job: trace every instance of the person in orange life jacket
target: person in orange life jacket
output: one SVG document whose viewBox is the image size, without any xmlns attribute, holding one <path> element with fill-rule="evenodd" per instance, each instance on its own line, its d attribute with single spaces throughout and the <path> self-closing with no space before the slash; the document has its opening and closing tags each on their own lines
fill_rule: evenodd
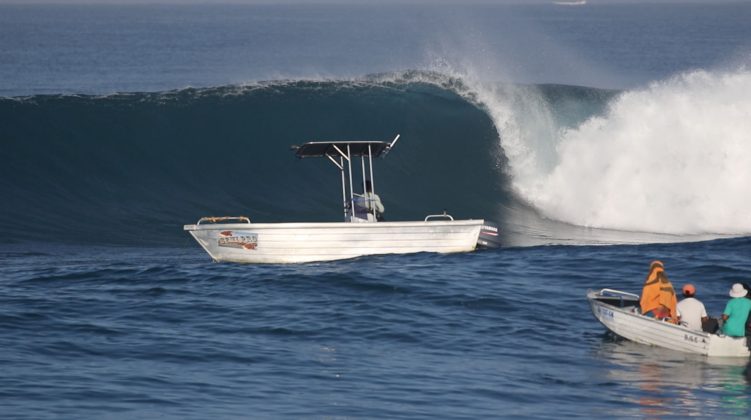
<svg viewBox="0 0 751 420">
<path fill-rule="evenodd" d="M 664 271 L 664 264 L 660 261 L 653 261 L 650 265 L 650 269 L 645 281 L 640 301 L 640 306 L 643 314 L 647 315 L 650 311 L 655 318 L 667 318 L 674 323 L 678 323 L 677 305 L 677 301 L 674 289 L 672 285 Z"/>
<path fill-rule="evenodd" d="M 702 302 L 695 298 L 696 290 L 692 284 L 685 284 L 682 289 L 684 298 L 677 305 L 677 310 L 680 322 L 680 324 L 685 326 L 693 330 L 702 331 L 702 324 L 708 322 L 709 319 L 704 306 Z"/>
</svg>

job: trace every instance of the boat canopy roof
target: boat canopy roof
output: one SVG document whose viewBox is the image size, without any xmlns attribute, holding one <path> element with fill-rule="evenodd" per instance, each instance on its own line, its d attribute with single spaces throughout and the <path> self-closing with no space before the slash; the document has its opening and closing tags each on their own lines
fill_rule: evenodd
<svg viewBox="0 0 751 420">
<path fill-rule="evenodd" d="M 368 182 L 370 183 L 370 191 L 375 194 L 375 187 L 373 167 L 373 157 L 385 156 L 394 146 L 400 137 L 399 133 L 391 142 L 377 141 L 311 141 L 298 146 L 291 146 L 298 158 L 324 157 L 339 169 L 341 175 L 344 217 L 346 221 L 352 222 L 369 221 L 371 217 L 373 221 L 377 220 L 375 206 L 371 209 L 373 213 L 367 215 L 368 219 L 364 219 L 359 215 L 355 214 L 356 205 L 353 178 L 353 162 L 355 157 L 361 157 L 362 181 L 363 195 L 367 188 Z M 365 174 L 369 171 L 369 179 Z"/>
<path fill-rule="evenodd" d="M 380 141 L 315 141 L 305 143 L 299 146 L 293 146 L 296 156 L 299 158 L 320 157 L 346 155 L 348 147 L 350 156 L 367 156 L 372 153 L 372 157 L 380 156 L 389 150 L 392 143 Z"/>
</svg>

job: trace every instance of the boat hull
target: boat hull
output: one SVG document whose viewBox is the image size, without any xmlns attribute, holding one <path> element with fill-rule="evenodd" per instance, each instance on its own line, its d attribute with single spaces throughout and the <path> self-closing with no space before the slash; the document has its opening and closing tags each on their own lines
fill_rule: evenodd
<svg viewBox="0 0 751 420">
<path fill-rule="evenodd" d="M 593 315 L 609 330 L 619 336 L 635 342 L 667 348 L 684 352 L 701 354 L 709 356 L 726 357 L 748 357 L 751 353 L 747 346 L 745 337 L 737 338 L 692 330 L 685 327 L 642 315 L 636 311 L 636 306 L 631 305 L 620 307 L 597 299 L 603 295 L 597 291 L 589 291 L 587 295 Z"/>
<path fill-rule="evenodd" d="M 215 261 L 246 263 L 298 263 L 344 259 L 367 255 L 427 252 L 447 253 L 471 251 L 475 249 L 483 220 L 448 220 L 440 221 L 358 223 L 232 223 L 185 225 L 184 229 L 189 232 Z"/>
</svg>

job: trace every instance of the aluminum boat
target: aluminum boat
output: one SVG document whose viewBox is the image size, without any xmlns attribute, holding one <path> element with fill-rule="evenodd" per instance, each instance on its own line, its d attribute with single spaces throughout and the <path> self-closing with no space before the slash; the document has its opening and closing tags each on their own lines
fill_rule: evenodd
<svg viewBox="0 0 751 420">
<path fill-rule="evenodd" d="M 297 158 L 325 158 L 340 170 L 344 221 L 321 223 L 255 223 L 245 216 L 202 217 L 197 223 L 183 226 L 215 261 L 246 263 L 298 263 L 344 259 L 367 255 L 427 252 L 447 253 L 472 251 L 478 247 L 500 247 L 500 233 L 497 225 L 482 219 L 456 220 L 447 213 L 428 215 L 420 221 L 380 221 L 375 206 L 363 206 L 363 200 L 373 200 L 368 195 L 355 193 L 353 170 L 356 158 L 360 158 L 363 193 L 369 180 L 370 191 L 375 194 L 373 159 L 387 155 L 399 139 L 398 134 L 391 142 L 375 141 L 315 141 L 292 147 Z"/>
<path fill-rule="evenodd" d="M 639 296 L 631 293 L 610 289 L 602 289 L 598 291 L 588 291 L 587 296 L 593 315 L 610 331 L 617 335 L 632 341 L 689 353 L 695 353 L 708 356 L 727 357 L 747 357 L 751 355 L 745 337 L 733 337 L 693 330 L 684 326 L 646 316 L 640 313 Z"/>
</svg>

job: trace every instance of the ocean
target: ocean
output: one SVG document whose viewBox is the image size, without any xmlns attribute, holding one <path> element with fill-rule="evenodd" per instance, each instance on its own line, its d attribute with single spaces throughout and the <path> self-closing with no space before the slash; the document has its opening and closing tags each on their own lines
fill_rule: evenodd
<svg viewBox="0 0 751 420">
<path fill-rule="evenodd" d="M 719 316 L 734 282 L 751 282 L 751 142 L 751 3 L 743 2 L 617 4 L 591 1 L 584 5 L 526 4 L 0 4 L 0 349 L 0 418 L 461 418 L 748 417 L 751 413 L 751 367 L 748 360 L 706 358 L 633 343 L 608 334 L 592 315 L 585 297 L 587 289 L 614 288 L 638 294 L 651 260 L 661 259 L 676 288 L 690 281 L 712 316 Z M 344 261 L 286 265 L 215 264 L 182 228 L 204 216 L 245 215 L 258 222 L 341 220 L 340 174 L 324 161 L 295 159 L 289 147 L 313 140 L 388 140 L 401 136 L 392 153 L 375 162 L 377 187 L 389 220 L 413 220 L 444 211 L 458 218 L 485 218 L 500 224 L 503 247 L 469 253 L 368 256 Z"/>
</svg>

